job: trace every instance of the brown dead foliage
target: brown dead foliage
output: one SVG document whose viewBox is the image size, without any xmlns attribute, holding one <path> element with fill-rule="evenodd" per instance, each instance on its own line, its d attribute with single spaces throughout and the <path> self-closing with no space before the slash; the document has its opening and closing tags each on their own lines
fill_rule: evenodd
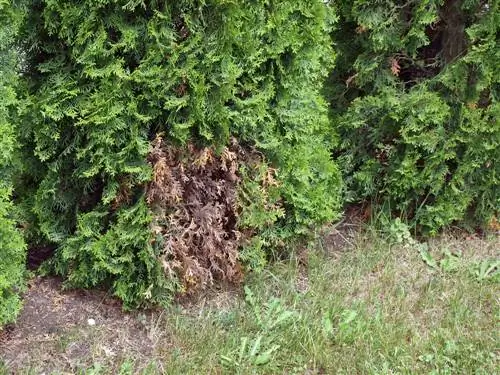
<svg viewBox="0 0 500 375">
<path fill-rule="evenodd" d="M 401 69 L 401 67 L 398 60 L 396 58 L 392 58 L 390 59 L 391 69 L 391 73 L 395 76 L 399 76 Z"/>
<path fill-rule="evenodd" d="M 192 143 L 182 148 L 167 144 L 159 135 L 152 143 L 148 159 L 153 169 L 153 179 L 147 189 L 147 201 L 155 215 L 152 226 L 156 244 L 160 249 L 160 260 L 167 276 L 178 276 L 186 293 L 211 283 L 215 280 L 238 282 L 242 280 L 242 270 L 238 258 L 238 251 L 241 235 L 237 230 L 238 209 L 237 204 L 238 166 L 243 154 L 242 150 L 235 141 L 218 155 L 213 148 L 197 148 Z"/>
</svg>

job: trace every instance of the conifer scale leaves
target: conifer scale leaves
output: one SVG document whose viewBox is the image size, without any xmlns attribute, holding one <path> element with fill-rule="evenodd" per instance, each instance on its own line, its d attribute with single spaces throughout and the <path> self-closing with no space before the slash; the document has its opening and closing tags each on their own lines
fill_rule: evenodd
<svg viewBox="0 0 500 375">
<path fill-rule="evenodd" d="M 155 177 L 147 161 L 152 142 L 160 135 L 173 146 L 183 148 L 190 144 L 212 147 L 220 153 L 233 136 L 242 144 L 257 148 L 276 172 L 278 183 L 273 199 L 284 201 L 284 211 L 270 223 L 253 219 L 262 209 L 240 198 L 258 211 L 242 207 L 238 209 L 249 216 L 241 222 L 261 224 L 245 230 L 256 238 L 241 250 L 240 262 L 249 270 L 262 266 L 267 249 L 277 243 L 284 243 L 337 216 L 340 204 L 341 176 L 329 154 L 327 104 L 320 94 L 322 84 L 332 65 L 334 55 L 329 43 L 330 11 L 320 0 L 282 1 L 149 1 L 141 2 L 99 1 L 65 2 L 46 0 L 34 2 L 26 1 L 28 12 L 22 35 L 25 44 L 27 72 L 23 77 L 28 86 L 25 117 L 20 130 L 26 142 L 34 144 L 31 158 L 44 165 L 33 184 L 35 195 L 32 211 L 44 241 L 55 244 L 58 248 L 53 262 L 54 270 L 67 278 L 69 286 L 84 287 L 106 284 L 130 307 L 144 302 L 167 303 L 175 293 L 186 289 L 187 271 L 182 269 L 174 276 L 161 265 L 165 249 L 159 249 L 152 227 L 158 218 L 144 197 L 146 186 Z M 208 263 L 190 250 L 176 258 L 193 257 L 193 262 Z M 212 259 L 208 264 L 219 267 L 228 261 Z M 236 265 L 234 250 L 219 253 L 232 255 L 231 264 Z M 267 198 L 256 196 L 249 199 L 265 202 Z M 210 275 L 219 273 L 214 269 L 203 271 Z M 33 180 L 28 171 L 25 180 Z M 253 170 L 247 176 L 259 176 Z"/>
</svg>

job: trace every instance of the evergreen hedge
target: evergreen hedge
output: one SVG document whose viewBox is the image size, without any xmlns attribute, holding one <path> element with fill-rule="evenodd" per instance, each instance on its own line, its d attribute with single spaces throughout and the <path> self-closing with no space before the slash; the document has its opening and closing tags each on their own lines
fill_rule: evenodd
<svg viewBox="0 0 500 375">
<path fill-rule="evenodd" d="M 494 227 L 499 214 L 500 143 L 499 102 L 500 76 L 498 72 L 500 14 L 497 1 L 454 0 L 398 1 L 377 2 L 357 0 L 334 2 L 338 5 L 339 24 L 332 36 L 338 55 L 338 64 L 330 79 L 334 132 L 340 134 L 341 144 L 335 152 L 345 177 L 348 201 L 372 200 L 398 215 L 411 219 L 418 229 L 434 234 L 442 228 L 457 222 L 467 222 L 473 226 L 490 223 Z"/>
<path fill-rule="evenodd" d="M 332 67 L 334 55 L 329 42 L 330 12 L 321 0 L 267 1 L 184 0 L 172 2 L 156 1 L 99 1 L 65 2 L 44 0 L 25 2 L 28 12 L 21 35 L 26 58 L 23 76 L 27 91 L 18 134 L 25 150 L 23 174 L 19 179 L 20 203 L 29 210 L 31 232 L 41 234 L 45 242 L 57 248 L 53 262 L 54 270 L 67 278 L 68 285 L 79 287 L 107 285 L 130 307 L 144 302 L 167 303 L 175 292 L 187 290 L 187 278 L 172 275 L 169 264 L 175 263 L 181 274 L 187 275 L 192 263 L 202 264 L 196 252 L 165 256 L 165 237 L 169 225 L 159 223 L 158 214 L 166 221 L 175 206 L 163 207 L 161 215 L 146 197 L 152 181 L 167 178 L 156 174 L 159 169 L 147 162 L 155 139 L 163 138 L 167 145 L 160 154 L 180 153 L 173 148 L 210 149 L 206 155 L 223 154 L 233 137 L 258 163 L 238 163 L 238 176 L 246 176 L 239 185 L 240 194 L 255 194 L 245 199 L 240 195 L 236 230 L 246 232 L 241 247 L 240 264 L 248 269 L 261 268 L 272 247 L 286 249 L 286 243 L 316 226 L 339 216 L 341 177 L 329 153 L 327 104 L 320 93 L 324 79 Z M 218 273 L 219 256 L 234 263 L 229 254 L 223 252 L 208 261 L 211 276 Z M 170 159 L 163 155 L 155 160 L 167 165 Z M 276 186 L 268 185 L 270 175 L 275 175 Z M 197 171 L 183 177 L 195 181 Z M 178 159 L 188 167 L 194 160 Z"/>
<path fill-rule="evenodd" d="M 17 63 L 15 50 L 12 46 L 20 19 L 20 13 L 11 8 L 9 2 L 1 0 L 0 5 L 0 329 L 3 324 L 13 321 L 20 310 L 21 302 L 19 294 L 25 287 L 24 277 L 25 269 L 25 245 L 21 235 L 17 229 L 11 200 L 12 190 L 12 174 L 14 170 L 16 149 L 17 145 L 12 117 L 17 102 L 14 89 L 16 84 L 17 77 L 15 68 Z"/>
</svg>

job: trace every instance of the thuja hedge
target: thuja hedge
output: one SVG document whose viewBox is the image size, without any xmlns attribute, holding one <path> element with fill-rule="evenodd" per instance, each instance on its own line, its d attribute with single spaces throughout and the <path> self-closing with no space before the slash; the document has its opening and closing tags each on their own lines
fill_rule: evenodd
<svg viewBox="0 0 500 375">
<path fill-rule="evenodd" d="M 240 200 L 238 228 L 245 232 L 246 241 L 242 243 L 240 264 L 245 270 L 260 267 L 271 249 L 287 249 L 286 244 L 312 227 L 334 219 L 339 214 L 341 183 L 340 174 L 330 155 L 330 133 L 326 102 L 320 93 L 324 79 L 332 68 L 334 55 L 328 38 L 333 16 L 321 0 L 271 1 L 182 0 L 178 1 L 94 1 L 64 2 L 52 0 L 21 1 L 27 11 L 19 38 L 22 53 L 22 110 L 18 117 L 18 141 L 22 145 L 24 164 L 16 180 L 17 202 L 23 209 L 27 237 L 33 242 L 56 248 L 50 268 L 65 277 L 68 286 L 79 287 L 107 286 L 130 307 L 147 302 L 165 304 L 175 293 L 184 291 L 197 276 L 190 277 L 185 267 L 194 262 L 201 267 L 196 254 L 168 250 L 166 258 L 160 245 L 169 246 L 168 224 L 161 224 L 146 196 L 152 180 L 173 178 L 166 170 L 172 147 L 200 150 L 200 158 L 178 163 L 197 163 L 217 170 L 226 168 L 224 158 L 219 169 L 201 158 L 226 152 L 226 159 L 236 154 L 226 148 L 232 138 L 259 163 L 240 166 L 241 186 L 238 190 L 250 196 Z M 157 150 L 159 166 L 153 172 L 148 160 L 153 142 L 160 143 L 159 139 L 170 146 Z M 208 254 L 212 268 L 221 262 L 217 254 Z M 183 268 L 184 280 L 171 272 L 174 267 Z M 175 216 L 163 206 L 162 219 Z M 196 180 L 198 171 L 194 171 L 184 178 Z M 210 269 L 209 274 L 217 275 L 218 269 Z M 160 233 L 166 238 L 159 240 L 154 236 Z"/>
<path fill-rule="evenodd" d="M 17 76 L 15 72 L 16 54 L 12 46 L 14 40 L 17 27 L 20 21 L 20 14 L 10 7 L 8 2 L 0 1 L 0 327 L 5 323 L 12 321 L 18 313 L 21 303 L 19 294 L 24 288 L 24 274 L 25 246 L 21 234 L 16 228 L 11 199 L 12 191 L 12 174 L 14 170 L 16 149 L 15 130 L 12 120 L 12 114 L 17 104 L 14 88 L 15 88 Z"/>
<path fill-rule="evenodd" d="M 332 34 L 339 60 L 328 85 L 332 99 L 333 129 L 340 135 L 341 145 L 336 150 L 337 159 L 344 174 L 348 201 L 371 201 L 386 208 L 391 214 L 408 218 L 420 231 L 435 233 L 442 228 L 457 222 L 496 227 L 500 204 L 500 147 L 499 100 L 500 76 L 498 71 L 500 14 L 497 1 L 454 0 L 400 1 L 377 2 L 358 0 L 335 2 L 340 23 Z"/>
</svg>

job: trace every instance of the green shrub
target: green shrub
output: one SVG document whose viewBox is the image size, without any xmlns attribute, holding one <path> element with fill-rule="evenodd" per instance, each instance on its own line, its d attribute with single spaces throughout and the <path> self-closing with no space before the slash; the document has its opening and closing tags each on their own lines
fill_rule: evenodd
<svg viewBox="0 0 500 375">
<path fill-rule="evenodd" d="M 21 234 L 17 231 L 15 220 L 13 220 L 13 207 L 10 200 L 12 191 L 11 178 L 15 163 L 14 158 L 16 146 L 15 131 L 11 121 L 11 113 L 16 103 L 16 97 L 13 87 L 16 82 L 15 66 L 16 62 L 16 56 L 11 46 L 19 19 L 19 15 L 10 5 L 8 1 L 0 1 L 0 329 L 3 324 L 13 321 L 19 312 L 21 305 L 19 293 L 24 289 L 25 257 L 25 246 Z"/>
<path fill-rule="evenodd" d="M 500 77 L 498 73 L 500 50 L 497 39 L 500 22 L 497 1 L 424 1 L 375 3 L 360 0 L 339 2 L 338 6 L 339 24 L 332 36 L 338 51 L 338 68 L 331 76 L 330 93 L 332 100 L 334 131 L 340 134 L 341 146 L 337 151 L 338 160 L 345 175 L 348 201 L 372 200 L 387 207 L 393 212 L 413 219 L 420 229 L 432 233 L 456 221 L 483 224 L 499 214 L 500 200 L 499 191 L 500 126 L 498 122 Z"/>
<path fill-rule="evenodd" d="M 341 177 L 329 154 L 327 105 L 320 92 L 324 78 L 331 69 L 334 55 L 329 45 L 330 10 L 321 0 L 228 2 L 223 0 L 162 2 L 110 1 L 68 3 L 50 0 L 25 2 L 28 12 L 21 37 L 25 59 L 23 79 L 27 88 L 24 110 L 19 123 L 19 135 L 25 151 L 24 173 L 18 179 L 21 203 L 26 207 L 33 201 L 30 226 L 58 248 L 53 262 L 55 271 L 67 277 L 70 286 L 108 285 L 129 307 L 147 301 L 166 303 L 175 291 L 187 289 L 183 278 L 168 272 L 172 262 L 186 274 L 186 265 L 200 260 L 188 251 L 180 263 L 165 256 L 170 250 L 161 247 L 170 242 L 158 239 L 155 227 L 159 219 L 171 217 L 168 207 L 158 211 L 145 198 L 157 176 L 147 161 L 158 135 L 166 138 L 165 152 L 191 145 L 198 151 L 208 146 L 219 155 L 234 136 L 244 149 L 264 154 L 261 162 L 275 169 L 279 187 L 271 195 L 283 208 L 283 214 L 268 221 L 254 219 L 259 212 L 245 206 L 237 209 L 249 218 L 240 217 L 238 222 L 252 227 L 238 228 L 252 233 L 256 250 L 246 246 L 240 261 L 250 269 L 261 265 L 272 244 L 290 240 L 337 216 L 340 203 Z M 210 259 L 210 274 L 217 274 L 218 259 Z M 222 184 L 228 182 L 215 173 L 215 179 Z M 168 227 L 162 224 L 161 235 L 166 235 Z M 179 194 L 180 202 L 189 201 L 184 194 Z"/>
<path fill-rule="evenodd" d="M 25 246 L 21 234 L 16 230 L 14 221 L 10 217 L 12 206 L 9 200 L 9 190 L 5 188 L 0 188 L 0 292 L 0 327 L 4 324 L 14 321 L 21 308 L 21 304 L 20 293 L 24 290 L 25 286 L 24 273 L 25 275 Z"/>
</svg>

